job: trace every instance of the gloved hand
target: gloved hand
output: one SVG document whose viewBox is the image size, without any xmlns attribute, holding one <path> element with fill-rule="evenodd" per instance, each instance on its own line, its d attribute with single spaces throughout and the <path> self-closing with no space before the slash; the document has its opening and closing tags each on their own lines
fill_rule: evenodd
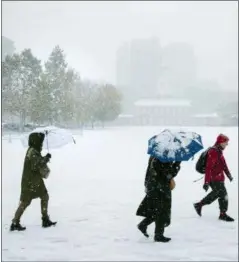
<svg viewBox="0 0 239 262">
<path fill-rule="evenodd" d="M 49 153 L 47 153 L 47 155 L 45 157 L 47 161 L 48 162 L 49 162 L 51 158 L 51 154 Z"/>
<path fill-rule="evenodd" d="M 207 192 L 209 188 L 209 184 L 204 184 L 203 187 L 203 189 Z"/>
<path fill-rule="evenodd" d="M 47 153 L 46 157 L 50 159 L 51 158 L 51 154 L 49 153 Z"/>
<path fill-rule="evenodd" d="M 231 183 L 233 180 L 233 178 L 230 172 L 231 171 L 227 171 L 225 172 L 227 176 Z"/>
</svg>

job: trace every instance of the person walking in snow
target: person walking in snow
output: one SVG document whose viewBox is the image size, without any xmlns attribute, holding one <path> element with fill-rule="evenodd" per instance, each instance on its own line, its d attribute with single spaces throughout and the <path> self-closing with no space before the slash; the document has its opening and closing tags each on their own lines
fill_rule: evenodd
<svg viewBox="0 0 239 262">
<path fill-rule="evenodd" d="M 43 143 L 45 136 L 43 133 L 33 133 L 29 135 L 28 143 L 29 147 L 26 153 L 24 164 L 21 184 L 21 188 L 20 203 L 17 209 L 11 225 L 10 227 L 10 231 L 22 231 L 27 228 L 20 225 L 20 219 L 26 209 L 31 203 L 32 199 L 39 198 L 41 199 L 42 227 L 49 227 L 56 224 L 56 222 L 52 222 L 49 218 L 48 213 L 48 206 L 49 196 L 43 180 L 49 174 L 49 170 L 47 165 L 52 155 L 48 153 L 45 157 L 42 157 L 41 154 Z"/>
<path fill-rule="evenodd" d="M 223 151 L 227 147 L 229 139 L 226 135 L 220 134 L 217 138 L 216 142 L 213 147 L 210 148 L 207 154 L 206 166 L 205 175 L 205 181 L 203 187 L 203 189 L 207 192 L 210 186 L 212 191 L 204 198 L 199 202 L 194 204 L 194 207 L 198 215 L 201 216 L 202 208 L 203 206 L 208 205 L 218 199 L 220 212 L 219 219 L 225 221 L 234 221 L 234 219 L 227 215 L 228 205 L 228 196 L 226 188 L 224 183 L 225 179 L 224 172 L 230 181 L 234 180 L 231 175 L 223 155 Z"/>
<path fill-rule="evenodd" d="M 147 232 L 147 228 L 151 223 L 155 222 L 155 229 L 154 242 L 167 242 L 172 239 L 164 236 L 164 231 L 165 227 L 169 226 L 171 222 L 171 190 L 173 190 L 175 186 L 174 178 L 178 173 L 180 169 L 180 162 L 168 163 L 162 163 L 157 159 L 151 156 L 149 160 L 145 180 L 146 195 L 137 210 L 136 215 L 146 217 L 138 224 L 138 228 L 146 237 L 150 237 Z"/>
</svg>

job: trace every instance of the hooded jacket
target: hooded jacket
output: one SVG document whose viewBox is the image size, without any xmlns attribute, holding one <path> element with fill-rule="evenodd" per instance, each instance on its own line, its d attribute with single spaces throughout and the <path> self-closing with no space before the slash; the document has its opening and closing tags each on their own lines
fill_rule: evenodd
<svg viewBox="0 0 239 262">
<path fill-rule="evenodd" d="M 46 157 L 42 157 L 41 152 L 44 139 L 45 135 L 41 133 L 33 133 L 29 135 L 28 143 L 29 147 L 26 153 L 23 170 L 21 185 L 21 193 L 20 200 L 23 201 L 30 201 L 30 200 L 41 196 L 47 193 L 46 187 L 42 178 L 40 170 L 45 167 L 49 159 Z"/>
<path fill-rule="evenodd" d="M 40 154 L 41 152 L 43 143 L 45 136 L 43 133 L 31 133 L 29 136 L 28 142 L 28 146 L 31 148 L 33 148 L 39 152 Z"/>
<path fill-rule="evenodd" d="M 223 135 L 219 135 L 217 138 L 216 142 L 212 148 L 208 151 L 206 166 L 205 175 L 205 184 L 209 184 L 211 182 L 223 182 L 225 181 L 225 177 L 224 172 L 230 180 L 231 176 L 231 175 L 224 157 L 223 154 L 223 150 L 220 144 L 229 141 L 229 138 Z"/>
</svg>

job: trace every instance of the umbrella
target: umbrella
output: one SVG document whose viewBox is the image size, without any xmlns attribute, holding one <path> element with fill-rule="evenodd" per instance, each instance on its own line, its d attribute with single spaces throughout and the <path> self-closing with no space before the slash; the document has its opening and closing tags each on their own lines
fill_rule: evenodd
<svg viewBox="0 0 239 262">
<path fill-rule="evenodd" d="M 58 128 L 54 126 L 48 126 L 44 127 L 40 127 L 35 129 L 26 135 L 24 135 L 21 139 L 23 146 L 26 147 L 28 146 L 28 138 L 31 133 L 43 133 L 45 134 L 45 138 L 43 144 L 43 149 L 47 149 L 49 152 L 49 148 L 57 148 L 61 147 L 70 143 L 76 143 L 72 135 L 68 130 L 60 128 Z"/>
<path fill-rule="evenodd" d="M 191 158 L 198 152 L 203 149 L 202 139 L 200 135 L 194 132 L 173 131 L 166 129 L 159 134 L 152 137 L 148 142 L 148 154 L 154 156 L 162 162 L 185 161 L 187 161 Z"/>
</svg>

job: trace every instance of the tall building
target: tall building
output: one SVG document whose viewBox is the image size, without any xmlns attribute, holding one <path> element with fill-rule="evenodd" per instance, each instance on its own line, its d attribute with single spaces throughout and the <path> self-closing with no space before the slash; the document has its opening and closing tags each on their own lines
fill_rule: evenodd
<svg viewBox="0 0 239 262">
<path fill-rule="evenodd" d="M 123 94 L 124 98 L 123 103 L 123 107 L 125 111 L 129 111 L 131 106 L 133 106 L 133 102 L 141 98 L 154 98 L 157 94 L 158 84 L 160 76 L 161 58 L 161 49 L 159 41 L 157 38 L 151 38 L 147 39 L 137 39 L 123 45 L 119 48 L 117 54 L 116 77 L 116 84 L 119 89 Z"/>
<path fill-rule="evenodd" d="M 2 59 L 4 60 L 7 55 L 12 55 L 14 52 L 15 51 L 15 47 L 14 42 L 10 39 L 6 37 L 2 36 Z"/>
<path fill-rule="evenodd" d="M 197 81 L 197 62 L 192 45 L 185 43 L 178 42 L 169 44 L 162 49 L 162 60 L 165 67 L 163 78 L 168 88 L 175 96 L 180 97 L 185 97 L 189 88 L 191 90 L 196 83 Z"/>
</svg>

